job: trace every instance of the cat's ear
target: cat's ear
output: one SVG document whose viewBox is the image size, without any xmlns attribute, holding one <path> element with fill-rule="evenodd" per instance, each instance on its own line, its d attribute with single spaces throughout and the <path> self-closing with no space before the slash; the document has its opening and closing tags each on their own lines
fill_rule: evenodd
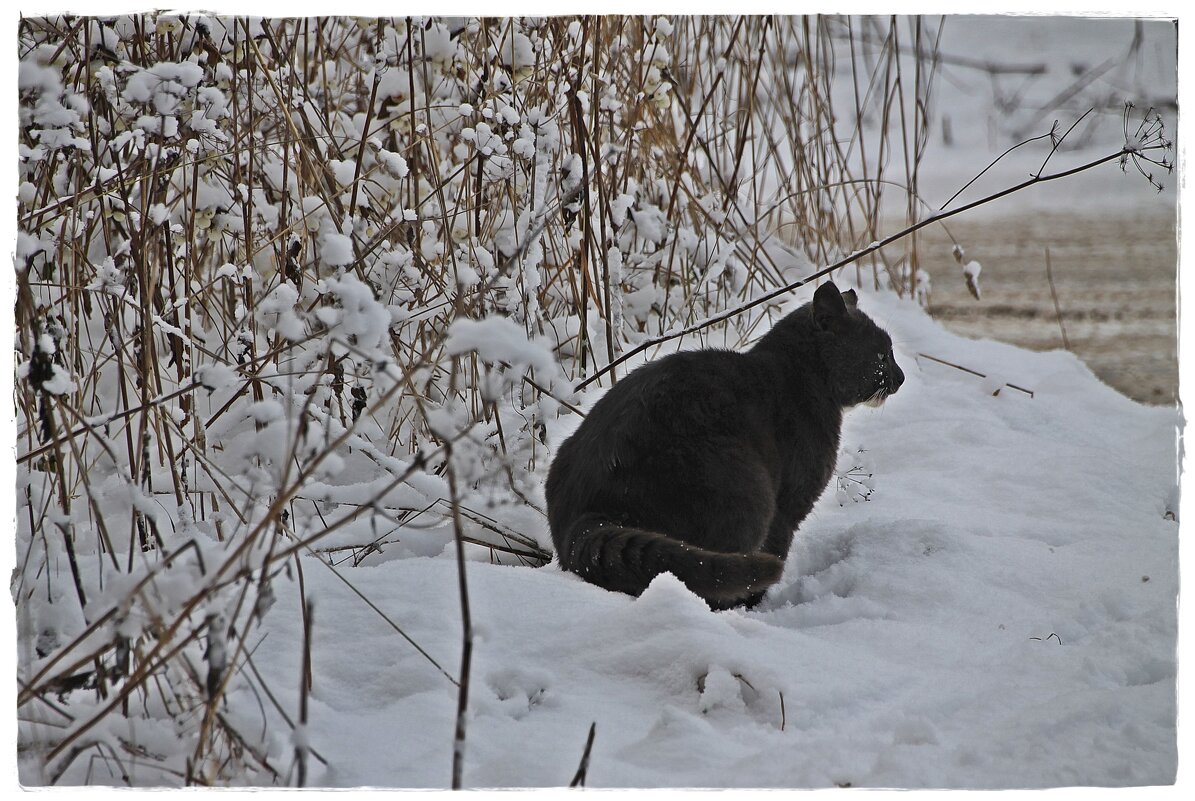
<svg viewBox="0 0 1195 801">
<path fill-rule="evenodd" d="M 854 289 L 849 289 L 845 292 L 841 293 L 841 296 L 845 304 L 848 308 L 857 308 L 857 296 Z"/>
<path fill-rule="evenodd" d="M 824 330 L 834 327 L 847 313 L 847 308 L 842 295 L 832 282 L 827 282 L 818 288 L 813 299 L 813 316 L 815 324 L 818 328 Z"/>
</svg>

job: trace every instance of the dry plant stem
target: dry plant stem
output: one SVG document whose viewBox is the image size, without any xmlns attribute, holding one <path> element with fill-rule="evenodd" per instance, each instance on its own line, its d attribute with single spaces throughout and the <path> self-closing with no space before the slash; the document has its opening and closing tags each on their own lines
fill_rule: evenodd
<svg viewBox="0 0 1195 801">
<path fill-rule="evenodd" d="M 62 648 L 40 668 L 34 676 L 27 680 L 28 688 L 19 694 L 17 699 L 18 707 L 42 691 L 42 681 L 53 668 L 74 651 L 93 634 L 114 618 L 119 606 L 115 604 L 95 619 L 70 643 L 66 647 Z M 185 551 L 196 547 L 194 540 L 184 544 L 165 557 L 127 593 L 130 597 L 137 595 L 156 578 L 158 571 L 169 568 L 175 558 Z M 60 671 L 55 677 L 45 681 L 44 686 L 51 687 L 64 678 L 73 674 L 81 667 L 94 659 L 98 652 L 94 652 L 78 658 Z M 105 642 L 101 650 L 106 649 L 109 644 Z"/>
<path fill-rule="evenodd" d="M 594 742 L 596 729 L 596 721 L 594 721 L 589 728 L 580 763 L 574 776 L 570 783 L 569 787 L 584 787 L 590 760 L 592 747 Z"/>
<path fill-rule="evenodd" d="M 1034 174 L 1039 175 L 1044 171 L 1049 161 L 1065 141 L 1070 134 L 1088 115 L 1094 111 L 1094 108 L 1089 108 L 1073 123 L 1062 136 L 1055 139 L 1051 136 L 1053 140 L 1051 148 L 1042 164 Z M 1053 128 L 1050 134 L 1053 135 Z"/>
<path fill-rule="evenodd" d="M 686 113 L 686 120 L 688 131 L 683 145 L 678 155 L 678 165 L 687 163 L 688 155 L 698 131 L 697 120 L 702 118 L 707 107 L 714 97 L 719 85 L 723 82 L 724 73 L 718 73 L 707 91 L 697 112 L 690 118 Z M 675 207 L 683 173 L 679 165 L 672 185 L 665 217 L 671 218 Z M 668 258 L 668 267 L 665 276 L 665 296 L 664 309 L 667 309 L 676 244 L 674 238 Z M 740 18 L 736 23 L 723 54 L 723 58 L 729 57 L 734 47 L 745 18 Z"/>
<path fill-rule="evenodd" d="M 464 542 L 515 556 L 530 566 L 541 566 L 551 561 L 553 554 L 539 547 L 524 535 L 502 527 L 494 521 L 477 512 L 461 506 L 461 515 L 481 527 L 493 532 L 506 541 L 505 545 L 484 541 L 467 535 L 463 536 Z M 334 553 L 340 551 L 360 551 L 353 558 L 356 565 L 362 557 L 370 553 L 389 536 L 401 528 L 420 528 L 414 521 L 419 515 L 444 502 L 443 499 L 437 499 L 420 510 L 408 508 L 396 510 L 378 506 L 372 507 L 375 512 L 395 524 L 396 528 L 381 535 L 372 541 L 317 549 L 312 549 L 312 553 Z M 512 540 L 527 550 L 522 550 L 509 544 Z M 428 524 L 428 528 L 440 526 L 439 521 Z M 358 504 L 342 503 L 341 505 L 362 506 Z M 413 512 L 414 516 L 402 517 Z"/>
<path fill-rule="evenodd" d="M 231 633 L 228 620 L 237 621 L 248 597 L 253 590 L 261 590 L 246 580 L 237 587 L 238 597 L 232 611 L 222 624 L 215 624 L 221 614 L 209 612 L 207 616 L 208 626 L 209 648 L 204 657 L 209 667 L 207 679 L 202 684 L 208 690 L 208 698 L 192 763 L 199 765 L 213 739 L 210 734 L 219 727 L 229 728 L 219 713 L 220 702 L 224 699 L 228 684 L 237 671 L 228 667 L 238 665 L 251 654 L 248 644 L 250 632 L 256 622 L 260 622 L 256 603 L 244 624 L 240 626 L 241 634 L 237 639 L 235 651 L 228 657 L 227 640 Z M 213 637 L 221 638 L 224 649 L 224 665 L 212 664 L 211 651 Z M 200 684 L 197 671 L 192 670 L 196 684 Z M 300 594 L 303 595 L 302 575 L 300 571 Z M 200 565 L 203 570 L 201 558 Z"/>
<path fill-rule="evenodd" d="M 982 373 L 967 367 L 927 354 L 918 352 L 916 356 L 928 359 L 935 362 L 981 378 L 988 378 L 987 374 Z M 1009 383 L 1005 383 L 1004 385 L 1028 395 L 1032 398 L 1035 395 L 1033 391 L 1017 385 Z"/>
<path fill-rule="evenodd" d="M 446 450 L 448 461 L 447 473 L 452 507 L 452 515 L 457 561 L 462 623 L 462 650 L 456 724 L 453 743 L 452 780 L 452 789 L 457 790 L 462 788 L 466 734 L 469 685 L 473 639 L 466 573 L 466 563 L 456 476 L 452 461 L 452 448 L 450 444 Z"/>
<path fill-rule="evenodd" d="M 800 280 L 781 287 L 751 301 L 710 317 L 696 324 L 655 337 L 642 343 L 575 385 L 574 391 L 579 391 L 614 368 L 650 348 L 683 336 L 694 333 L 731 318 L 809 283 L 886 246 L 927 226 L 1035 185 L 1068 177 L 1120 158 L 1131 151 L 1126 148 L 1067 170 L 1043 176 L 1035 176 L 1023 182 L 949 211 L 945 211 L 922 220 L 860 250 Z"/>
<path fill-rule="evenodd" d="M 295 759 L 297 766 L 296 786 L 305 788 L 307 781 L 307 747 L 306 740 L 310 734 L 308 730 L 308 701 L 311 685 L 311 638 L 313 607 L 310 598 L 303 601 L 303 647 L 300 684 L 299 730 L 302 734 L 295 744 Z"/>
<path fill-rule="evenodd" d="M 84 484 L 88 500 L 93 507 L 93 514 L 101 540 L 114 570 L 119 571 L 116 553 L 103 516 L 98 507 L 98 502 L 92 489 L 88 471 L 80 471 L 80 477 Z M 84 429 L 90 431 L 115 464 L 120 464 L 114 449 L 99 433 L 84 424 Z M 56 405 L 60 412 L 68 414 L 78 421 L 82 419 L 80 414 L 68 404 L 57 398 Z M 78 445 L 73 436 L 67 437 L 74 459 L 80 464 L 84 461 Z M 133 487 L 132 478 L 122 473 L 121 478 L 127 487 Z M 62 464 L 59 449 L 55 446 L 56 459 Z"/>
<path fill-rule="evenodd" d="M 1061 309 L 1052 274 L 1050 252 L 1049 246 L 1045 248 L 1045 264 L 1047 277 L 1055 310 L 1064 349 L 1070 351 L 1070 347 L 1063 320 L 1063 316 Z"/>
<path fill-rule="evenodd" d="M 118 706 L 151 675 L 180 653 L 182 649 L 196 639 L 203 630 L 202 625 L 156 659 L 150 658 L 144 659 L 137 670 L 129 678 L 108 704 L 102 707 L 89 719 L 75 728 L 50 750 L 45 759 L 47 765 L 58 757 L 67 747 L 101 721 Z"/>
</svg>

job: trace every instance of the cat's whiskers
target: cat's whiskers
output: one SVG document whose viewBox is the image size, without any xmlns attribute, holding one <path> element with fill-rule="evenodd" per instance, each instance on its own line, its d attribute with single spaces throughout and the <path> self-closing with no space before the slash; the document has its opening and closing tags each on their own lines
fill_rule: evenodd
<svg viewBox="0 0 1195 801">
<path fill-rule="evenodd" d="M 881 407 L 889 393 L 885 387 L 880 387 L 868 398 L 863 403 L 871 407 L 876 408 Z"/>
</svg>

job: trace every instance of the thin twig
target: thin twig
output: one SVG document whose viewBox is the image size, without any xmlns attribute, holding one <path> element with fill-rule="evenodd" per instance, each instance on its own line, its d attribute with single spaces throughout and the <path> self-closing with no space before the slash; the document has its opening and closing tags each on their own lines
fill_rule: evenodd
<svg viewBox="0 0 1195 801">
<path fill-rule="evenodd" d="M 1045 262 L 1047 277 L 1056 313 L 1056 318 L 1059 326 L 1064 348 L 1069 351 L 1070 347 L 1065 328 L 1059 301 L 1052 275 L 1051 265 L 1050 250 L 1048 245 L 1045 250 Z"/>
<path fill-rule="evenodd" d="M 584 787 L 590 760 L 592 747 L 594 742 L 596 729 L 596 721 L 594 721 L 589 728 L 586 741 L 580 763 L 574 776 L 570 783 L 569 787 Z"/>
<path fill-rule="evenodd" d="M 466 734 L 468 699 L 473 637 L 466 573 L 466 561 L 455 469 L 452 464 L 452 447 L 448 446 L 446 454 L 448 459 L 447 478 L 449 485 L 452 507 L 452 514 L 455 539 L 462 624 L 462 650 L 456 722 L 453 744 L 452 789 L 457 790 L 462 788 Z"/>
<path fill-rule="evenodd" d="M 308 728 L 308 702 L 311 686 L 311 648 L 313 613 L 313 607 L 311 599 L 305 599 L 303 606 L 303 644 L 299 693 L 299 711 L 294 748 L 297 771 L 296 786 L 301 788 L 307 785 L 307 740 L 310 735 Z"/>
<path fill-rule="evenodd" d="M 972 369 L 931 355 L 919 352 L 915 355 L 975 376 L 981 378 L 987 378 L 987 375 Z M 1034 398 L 1034 391 L 1007 382 L 1002 385 L 1019 391 Z"/>
</svg>

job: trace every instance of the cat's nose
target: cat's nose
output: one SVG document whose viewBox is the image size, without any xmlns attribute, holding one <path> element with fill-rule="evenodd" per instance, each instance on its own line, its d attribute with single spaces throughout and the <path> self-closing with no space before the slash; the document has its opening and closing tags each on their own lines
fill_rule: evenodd
<svg viewBox="0 0 1195 801">
<path fill-rule="evenodd" d="M 904 373 L 893 359 L 891 362 L 891 369 L 888 376 L 887 394 L 895 394 L 904 381 Z"/>
</svg>

